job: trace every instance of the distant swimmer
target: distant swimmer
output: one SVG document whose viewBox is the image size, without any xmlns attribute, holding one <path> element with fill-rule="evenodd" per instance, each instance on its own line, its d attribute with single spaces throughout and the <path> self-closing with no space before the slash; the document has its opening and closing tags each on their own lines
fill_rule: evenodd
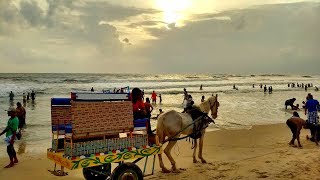
<svg viewBox="0 0 320 180">
<path fill-rule="evenodd" d="M 291 109 L 295 108 L 294 107 L 294 103 L 296 99 L 297 98 L 291 98 L 293 99 L 289 99 L 285 101 L 285 109 L 287 109 L 287 106 L 291 106 Z"/>
<path fill-rule="evenodd" d="M 24 92 L 23 95 L 23 103 L 26 103 L 27 99 L 26 95 L 25 94 Z"/>
<path fill-rule="evenodd" d="M 184 96 L 183 103 L 181 104 L 186 104 L 186 100 L 188 99 L 188 93 L 185 87 L 184 89 Z"/>
<path fill-rule="evenodd" d="M 24 128 L 26 125 L 26 111 L 24 107 L 22 106 L 20 102 L 17 102 L 16 114 L 19 120 L 19 127 L 18 125 L 19 129 L 20 129 Z"/>
<path fill-rule="evenodd" d="M 94 92 L 94 88 L 92 86 L 91 91 L 92 92 Z"/>
<path fill-rule="evenodd" d="M 205 96 L 203 95 L 201 99 L 201 102 L 204 102 L 205 100 Z"/>
<path fill-rule="evenodd" d="M 35 93 L 33 89 L 31 95 L 31 100 L 34 101 L 35 99 Z"/>
<path fill-rule="evenodd" d="M 253 83 L 252 87 L 255 88 L 255 85 Z"/>
<path fill-rule="evenodd" d="M 14 100 L 14 93 L 11 91 L 9 95 L 9 98 L 11 101 Z"/>
<path fill-rule="evenodd" d="M 235 85 L 234 83 L 233 88 L 233 89 L 238 90 L 238 89 Z"/>
<path fill-rule="evenodd" d="M 201 83 L 200 88 L 200 90 L 203 90 L 203 87 Z"/>
<path fill-rule="evenodd" d="M 152 103 L 155 103 L 156 105 L 156 99 L 157 95 L 155 91 L 153 91 L 151 95 Z"/>
<path fill-rule="evenodd" d="M 319 91 L 319 89 L 316 85 L 315 87 L 315 91 Z"/>
<path fill-rule="evenodd" d="M 162 97 L 160 93 L 159 95 L 159 99 L 160 105 L 162 102 Z"/>
</svg>

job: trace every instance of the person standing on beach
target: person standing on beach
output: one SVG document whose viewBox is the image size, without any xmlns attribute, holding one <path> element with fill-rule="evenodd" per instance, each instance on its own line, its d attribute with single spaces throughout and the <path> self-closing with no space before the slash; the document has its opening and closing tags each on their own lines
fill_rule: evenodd
<svg viewBox="0 0 320 180">
<path fill-rule="evenodd" d="M 94 92 L 94 88 L 92 86 L 91 91 L 92 92 Z"/>
<path fill-rule="evenodd" d="M 302 128 L 306 128 L 306 121 L 300 118 L 298 113 L 295 110 L 292 117 L 286 121 L 287 126 L 289 127 L 292 133 L 292 138 L 290 142 L 289 143 L 290 146 L 294 146 L 294 142 L 296 138 L 297 139 L 299 148 L 300 147 L 302 147 L 301 143 L 300 142 L 300 132 Z"/>
<path fill-rule="evenodd" d="M 162 97 L 160 93 L 159 95 L 159 99 L 160 105 L 162 102 Z"/>
<path fill-rule="evenodd" d="M 33 89 L 31 95 L 31 100 L 34 101 L 35 99 L 35 93 Z"/>
<path fill-rule="evenodd" d="M 154 90 L 151 95 L 152 103 L 155 103 L 156 105 L 156 99 L 157 95 Z"/>
<path fill-rule="evenodd" d="M 10 161 L 9 165 L 5 166 L 5 168 L 9 168 L 13 167 L 15 163 L 18 163 L 18 160 L 16 156 L 16 152 L 14 148 L 14 142 L 16 138 L 16 133 L 18 129 L 19 123 L 19 121 L 17 117 L 16 116 L 16 109 L 13 107 L 10 107 L 7 111 L 9 117 L 10 115 L 10 117 L 8 121 L 7 126 L 5 129 L 0 135 L 1 137 L 5 132 L 6 134 L 5 142 L 7 146 L 7 151 Z"/>
<path fill-rule="evenodd" d="M 14 99 L 14 93 L 11 91 L 9 95 L 10 102 L 11 101 L 15 100 Z"/>
<path fill-rule="evenodd" d="M 318 117 L 318 113 L 317 108 L 319 105 L 319 101 L 314 99 L 313 100 L 313 95 L 309 93 L 307 97 L 308 101 L 307 99 L 305 111 L 305 115 L 307 115 L 307 119 L 308 123 L 310 126 L 317 125 L 319 122 Z M 313 128 L 310 128 L 311 137 L 311 141 L 314 137 L 314 132 Z"/>
<path fill-rule="evenodd" d="M 252 87 L 255 88 L 255 85 L 253 83 Z"/>
<path fill-rule="evenodd" d="M 149 118 L 150 120 L 151 116 L 151 112 L 153 111 L 153 107 L 150 102 L 150 99 L 148 98 L 146 98 L 146 102 L 144 104 L 146 110 L 146 114 L 147 118 Z"/>
<path fill-rule="evenodd" d="M 203 87 L 201 83 L 200 88 L 200 90 L 203 90 Z"/>
<path fill-rule="evenodd" d="M 267 91 L 267 88 L 265 84 L 264 89 L 264 93 L 268 92 Z"/>
<path fill-rule="evenodd" d="M 26 118 L 26 111 L 24 107 L 22 106 L 20 102 L 17 102 L 16 114 L 19 120 L 19 129 L 25 128 L 24 127 L 26 124 L 25 120 Z"/>
<path fill-rule="evenodd" d="M 30 93 L 28 91 L 27 96 L 27 101 L 31 100 L 30 99 Z"/>
</svg>

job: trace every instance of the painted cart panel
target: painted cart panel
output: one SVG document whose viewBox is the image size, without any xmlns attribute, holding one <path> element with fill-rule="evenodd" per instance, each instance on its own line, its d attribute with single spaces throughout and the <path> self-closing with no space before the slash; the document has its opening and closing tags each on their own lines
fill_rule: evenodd
<svg viewBox="0 0 320 180">
<path fill-rule="evenodd" d="M 102 165 L 108 163 L 115 163 L 127 160 L 132 160 L 162 153 L 162 147 L 160 146 L 156 146 L 152 147 L 144 148 L 121 152 L 106 154 L 90 156 L 91 157 L 84 157 L 68 158 L 63 156 L 63 152 L 52 152 L 50 148 L 47 151 L 47 158 L 62 166 L 67 168 L 68 169 L 72 170 L 90 167 Z"/>
</svg>

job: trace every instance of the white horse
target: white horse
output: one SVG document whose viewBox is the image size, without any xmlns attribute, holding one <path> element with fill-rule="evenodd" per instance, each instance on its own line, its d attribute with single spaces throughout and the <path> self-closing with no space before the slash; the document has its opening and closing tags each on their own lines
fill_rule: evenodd
<svg viewBox="0 0 320 180">
<path fill-rule="evenodd" d="M 198 106 L 202 112 L 194 114 L 196 116 L 192 118 L 189 113 L 180 113 L 174 110 L 172 110 L 162 114 L 158 117 L 157 128 L 156 133 L 159 139 L 160 143 L 164 144 L 167 140 L 169 142 L 164 151 L 171 163 L 173 172 L 180 172 L 176 167 L 175 162 L 171 155 L 171 151 L 174 146 L 177 142 L 177 138 L 179 138 L 181 134 L 186 135 L 193 135 L 195 128 L 198 133 L 200 137 L 199 144 L 199 152 L 198 156 L 202 163 L 206 163 L 205 159 L 202 156 L 203 144 L 203 140 L 205 132 L 205 128 L 207 127 L 210 122 L 213 122 L 213 120 L 207 116 L 207 115 L 211 109 L 211 115 L 213 119 L 217 118 L 219 104 L 217 96 L 212 96 Z M 162 154 L 158 154 L 160 166 L 162 168 L 162 172 L 166 173 L 171 172 L 164 166 L 162 158 Z M 196 163 L 198 162 L 196 158 L 197 141 L 195 139 L 193 158 L 193 162 Z M 198 119 L 195 122 L 194 119 Z"/>
</svg>

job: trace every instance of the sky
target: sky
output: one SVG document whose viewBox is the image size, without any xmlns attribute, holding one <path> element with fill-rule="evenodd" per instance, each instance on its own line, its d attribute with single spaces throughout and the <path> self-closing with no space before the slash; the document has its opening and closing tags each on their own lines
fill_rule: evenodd
<svg viewBox="0 0 320 180">
<path fill-rule="evenodd" d="M 308 1 L 298 0 L 189 0 L 42 0 L 0 0 L 0 73 L 208 73 L 219 74 L 224 73 L 241 74 L 264 73 L 297 74 L 319 74 L 320 60 L 320 0 Z"/>
</svg>

